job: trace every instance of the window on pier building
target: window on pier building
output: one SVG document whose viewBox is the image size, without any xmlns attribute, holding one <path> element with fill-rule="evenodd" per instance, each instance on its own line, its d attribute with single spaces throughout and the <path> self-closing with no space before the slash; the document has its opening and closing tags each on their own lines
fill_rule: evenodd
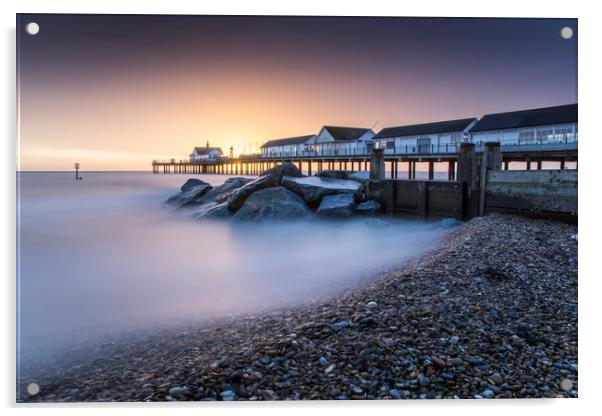
<svg viewBox="0 0 602 416">
<path fill-rule="evenodd" d="M 451 136 L 451 140 L 450 140 L 452 144 L 457 144 L 461 142 L 463 137 L 462 133 L 452 133 Z"/>
<path fill-rule="evenodd" d="M 572 127 L 560 127 L 556 129 L 555 134 L 555 142 L 562 143 L 573 140 Z"/>
<path fill-rule="evenodd" d="M 531 144 L 535 143 L 535 131 L 531 130 L 524 130 L 519 132 L 518 143 L 521 144 Z"/>
<path fill-rule="evenodd" d="M 541 128 L 537 130 L 537 143 L 552 143 L 554 140 L 554 132 L 552 128 L 547 127 L 545 128 Z"/>
</svg>

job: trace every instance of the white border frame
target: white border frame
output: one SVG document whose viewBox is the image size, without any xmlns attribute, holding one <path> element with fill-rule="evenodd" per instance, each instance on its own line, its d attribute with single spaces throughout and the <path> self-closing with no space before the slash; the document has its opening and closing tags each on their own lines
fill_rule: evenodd
<svg viewBox="0 0 602 416">
<path fill-rule="evenodd" d="M 594 262 L 598 227 L 599 207 L 596 203 L 600 172 L 595 157 L 602 154 L 602 138 L 594 128 L 599 117 L 601 60 L 599 50 L 601 27 L 594 1 L 565 1 L 527 2 L 523 0 L 506 0 L 493 3 L 472 0 L 401 2 L 397 3 L 384 1 L 304 0 L 286 2 L 275 0 L 233 1 L 196 0 L 147 0 L 143 2 L 112 0 L 82 2 L 75 0 L 23 0 L 11 3 L 1 2 L 4 34 L 2 78 L 5 94 L 2 101 L 2 125 L 6 127 L 3 144 L 2 187 L 4 198 L 0 227 L 3 231 L 0 264 L 4 265 L 3 288 L 2 350 L 1 403 L 12 413 L 19 407 L 32 411 L 38 409 L 56 415 L 88 413 L 103 415 L 109 410 L 118 414 L 153 414 L 175 408 L 192 413 L 219 411 L 255 414 L 278 413 L 304 414 L 308 412 L 330 412 L 341 410 L 351 414 L 362 414 L 374 410 L 380 414 L 406 412 L 457 414 L 506 414 L 518 411 L 541 412 L 566 416 L 570 412 L 590 412 L 599 407 L 598 399 L 602 373 L 600 353 L 601 337 L 599 331 L 601 277 Z M 200 404 L 87 404 L 34 406 L 15 404 L 15 158 L 16 153 L 15 70 L 15 13 L 120 13 L 143 14 L 223 14 L 403 16 L 530 17 L 566 17 L 579 19 L 579 52 L 580 162 L 580 222 L 587 225 L 580 232 L 579 303 L 579 399 L 547 400 L 447 401 L 356 402 L 343 404 L 338 402 L 278 403 L 246 405 L 242 403 Z"/>
</svg>

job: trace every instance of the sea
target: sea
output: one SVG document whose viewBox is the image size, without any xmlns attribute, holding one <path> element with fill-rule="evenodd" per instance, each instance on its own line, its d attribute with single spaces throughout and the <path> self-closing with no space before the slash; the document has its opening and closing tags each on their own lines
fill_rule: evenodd
<svg viewBox="0 0 602 416">
<path fill-rule="evenodd" d="M 438 239 L 457 223 L 449 220 L 430 222 L 413 220 L 373 219 L 361 218 L 340 222 L 310 221 L 268 224 L 200 221 L 192 218 L 193 210 L 177 210 L 163 202 L 190 177 L 196 177 L 214 185 L 222 184 L 229 176 L 211 175 L 168 175 L 145 172 L 82 172 L 83 180 L 75 180 L 73 172 L 18 172 L 17 180 L 17 349 L 22 360 L 39 352 L 65 351 L 84 342 L 144 329 L 221 318 L 311 302 L 337 294 L 375 276 L 378 272 L 403 263 L 436 247 Z"/>
</svg>

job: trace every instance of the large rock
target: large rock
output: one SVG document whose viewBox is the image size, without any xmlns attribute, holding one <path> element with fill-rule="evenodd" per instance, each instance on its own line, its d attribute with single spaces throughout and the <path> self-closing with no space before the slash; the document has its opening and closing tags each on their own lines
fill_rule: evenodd
<svg viewBox="0 0 602 416">
<path fill-rule="evenodd" d="M 318 206 L 324 197 L 328 195 L 341 194 L 350 194 L 357 197 L 361 195 L 363 187 L 361 183 L 354 181 L 329 178 L 316 177 L 311 177 L 298 178 L 286 177 L 282 178 L 282 185 L 302 197 L 309 206 Z"/>
<path fill-rule="evenodd" d="M 203 204 L 198 207 L 191 215 L 195 218 L 199 218 L 203 216 L 209 211 L 219 205 L 218 203 L 214 201 L 210 201 Z"/>
<path fill-rule="evenodd" d="M 230 195 L 227 201 L 228 207 L 232 213 L 237 212 L 251 194 L 266 188 L 274 187 L 279 185 L 279 178 L 275 175 L 265 175 L 267 176 L 262 176 L 243 186 Z"/>
<path fill-rule="evenodd" d="M 347 179 L 357 181 L 363 183 L 369 181 L 369 177 L 370 173 L 369 171 L 356 171 L 358 172 L 353 172 L 348 175 Z"/>
<path fill-rule="evenodd" d="M 378 201 L 370 200 L 365 202 L 358 204 L 355 209 L 356 213 L 363 215 L 375 215 L 379 214 L 382 210 L 382 206 Z"/>
<path fill-rule="evenodd" d="M 187 190 L 172 196 L 166 201 L 168 204 L 176 206 L 180 208 L 198 205 L 201 203 L 201 199 L 208 191 L 212 189 L 211 185 L 205 183 L 203 184 L 194 186 L 187 188 Z"/>
<path fill-rule="evenodd" d="M 189 178 L 182 186 L 180 191 L 185 192 L 196 186 L 203 185 L 209 185 L 208 183 L 199 179 L 193 178 Z"/>
<path fill-rule="evenodd" d="M 304 176 L 300 170 L 292 163 L 288 162 L 277 166 L 262 173 L 262 176 L 269 176 L 267 175 L 277 176 L 279 182 L 284 176 L 293 177 L 302 177 Z"/>
<path fill-rule="evenodd" d="M 215 187 L 207 192 L 201 199 L 200 203 L 216 202 L 218 203 L 225 202 L 232 192 L 248 183 L 252 182 L 254 179 L 239 177 L 233 177 L 228 179 L 221 185 Z"/>
<path fill-rule="evenodd" d="M 197 219 L 208 219 L 219 220 L 228 218 L 232 217 L 226 202 L 219 204 L 211 202 L 207 204 L 207 208 L 198 213 L 195 217 Z"/>
<path fill-rule="evenodd" d="M 282 187 L 274 187 L 257 191 L 253 193 L 245 200 L 244 204 L 236 213 L 233 218 L 237 220 L 246 221 L 255 221 L 278 220 L 305 218 L 311 213 L 303 200 L 297 195 Z"/>
<path fill-rule="evenodd" d="M 324 197 L 317 211 L 317 216 L 324 218 L 345 218 L 349 217 L 353 214 L 355 207 L 355 202 L 353 194 L 346 193 L 348 194 L 343 194 L 329 195 Z"/>
<path fill-rule="evenodd" d="M 317 172 L 314 176 L 326 178 L 330 178 L 346 180 L 350 174 L 354 173 L 354 171 L 340 170 L 322 170 L 318 172 Z"/>
</svg>

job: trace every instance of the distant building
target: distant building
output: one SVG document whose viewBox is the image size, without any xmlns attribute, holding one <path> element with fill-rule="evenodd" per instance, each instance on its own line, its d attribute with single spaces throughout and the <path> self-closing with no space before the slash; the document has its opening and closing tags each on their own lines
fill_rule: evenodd
<svg viewBox="0 0 602 416">
<path fill-rule="evenodd" d="M 458 146 L 467 136 L 468 130 L 477 122 L 477 118 L 467 118 L 461 119 L 384 128 L 374 137 L 378 147 L 385 149 L 385 153 L 396 153 L 407 154 L 418 153 L 422 154 L 427 153 L 439 153 L 456 152 Z"/>
<path fill-rule="evenodd" d="M 265 143 L 261 146 L 261 153 L 262 157 L 286 157 L 310 155 L 310 146 L 316 135 L 308 135 L 302 136 L 272 140 Z"/>
<path fill-rule="evenodd" d="M 578 104 L 573 104 L 558 106 L 484 115 L 469 131 L 470 139 L 473 143 L 498 142 L 502 145 L 555 145 L 569 143 L 576 144 L 578 136 Z"/>
<path fill-rule="evenodd" d="M 337 126 L 323 126 L 322 128 L 310 146 L 317 154 L 324 155 L 349 155 L 366 153 L 366 144 L 371 143 L 374 136 L 374 132 L 368 128 L 345 127 Z"/>
<path fill-rule="evenodd" d="M 205 147 L 195 147 L 192 152 L 189 156 L 190 158 L 190 162 L 213 161 L 219 159 L 223 154 L 221 148 L 217 147 L 210 147 L 208 142 Z"/>
</svg>

